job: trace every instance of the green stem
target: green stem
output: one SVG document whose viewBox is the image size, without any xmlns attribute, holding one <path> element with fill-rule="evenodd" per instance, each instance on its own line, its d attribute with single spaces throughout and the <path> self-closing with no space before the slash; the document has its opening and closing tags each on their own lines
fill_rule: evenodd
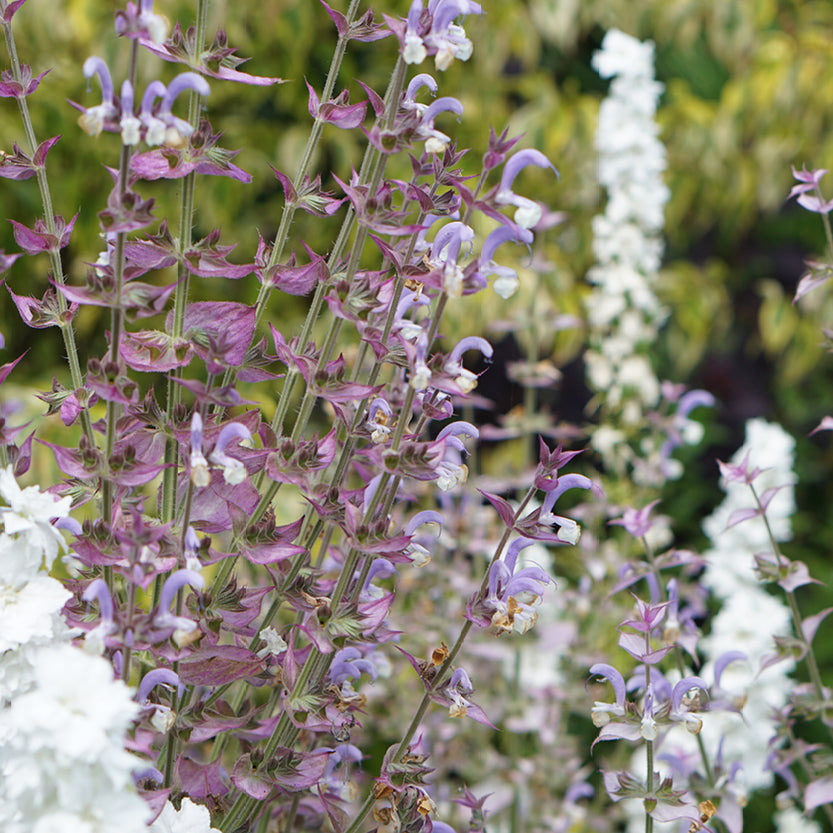
<svg viewBox="0 0 833 833">
<path fill-rule="evenodd" d="M 295 367 L 287 367 L 287 374 L 272 424 L 272 430 L 279 435 L 283 432 L 283 422 L 288 411 L 295 385 L 300 375 Z M 298 342 L 298 352 L 304 351 L 311 337 L 313 327 L 319 316 L 328 284 L 321 281 L 317 287 Z M 368 192 L 375 193 L 381 181 L 387 157 L 379 158 L 379 153 L 372 145 L 368 145 L 361 168 L 360 181 L 366 182 L 365 176 L 368 170 L 372 170 Z M 395 118 L 405 76 L 405 65 L 400 56 L 387 90 L 385 119 L 386 123 Z M 352 207 L 345 218 L 335 245 L 328 259 L 328 266 L 331 271 L 337 267 L 348 239 L 350 230 L 356 219 Z M 350 282 L 355 274 L 367 234 L 367 228 L 363 226 L 358 231 L 344 279 Z M 322 351 L 319 368 L 328 362 L 331 353 Z M 312 408 L 307 402 L 306 411 Z"/>
<path fill-rule="evenodd" d="M 794 634 L 804 649 L 804 656 L 810 679 L 820 703 L 827 703 L 829 699 L 822 680 L 820 671 L 811 642 L 805 638 L 802 626 L 802 619 L 797 599 L 793 590 L 787 590 L 782 587 L 786 596 L 791 615 Z M 762 517 L 776 560 L 779 572 L 785 571 L 788 566 L 787 560 L 783 555 L 773 533 L 763 505 L 753 484 L 748 484 Z M 828 734 L 833 742 L 833 727 L 827 726 Z"/>
<path fill-rule="evenodd" d="M 277 265 L 283 255 L 298 203 L 291 200 L 285 200 L 279 227 L 272 244 L 266 271 Z M 312 162 L 323 132 L 324 122 L 317 117 L 314 122 L 292 185 L 296 192 L 300 190 L 305 179 L 309 174 Z M 339 35 L 320 100 L 325 103 L 330 100 L 346 50 L 349 38 Z M 309 334 L 323 302 L 325 287 L 320 283 L 308 313 L 300 343 L 305 347 Z M 255 306 L 255 324 L 256 330 L 262 321 L 273 287 L 267 283 L 263 283 L 260 288 Z M 281 422 L 289 405 L 284 403 L 284 398 L 288 399 L 297 377 L 297 372 L 289 368 L 283 389 L 287 397 L 282 396 L 278 411 L 281 412 Z M 349 29 L 356 16 L 360 0 L 352 0 L 344 18 Z M 228 371 L 223 384 L 230 384 L 234 378 L 234 371 Z M 349 212 L 342 229 L 342 234 L 352 219 L 352 212 Z"/>
<path fill-rule="evenodd" d="M 641 540 L 645 549 L 647 560 L 654 578 L 656 586 L 659 588 L 660 602 L 664 603 L 668 601 L 665 585 L 662 583 L 660 571 L 656 563 L 653 550 L 646 537 L 642 536 Z M 706 780 L 710 787 L 714 788 L 716 783 L 714 775 L 702 736 L 698 732 L 696 739 Z M 676 665 L 681 677 L 688 676 L 690 672 L 685 666 L 679 646 L 675 646 L 673 653 Z"/>
<path fill-rule="evenodd" d="M 427 688 L 413 717 L 395 750 L 391 759 L 392 763 L 399 762 L 407 750 L 431 703 L 431 697 L 440 687 L 445 682 L 445 678 L 461 649 L 472 628 L 473 624 L 470 620 L 466 620 L 455 642 Z M 489 572 L 494 564 L 499 560 L 511 536 L 514 525 L 521 517 L 527 505 L 536 492 L 534 485 L 526 494 L 515 513 L 512 525 L 506 529 L 487 568 L 480 587 L 480 595 L 488 588 Z M 343 833 L 357 833 L 361 825 L 373 806 L 375 799 L 371 791 L 352 822 Z"/>
<path fill-rule="evenodd" d="M 177 284 L 174 292 L 173 323 L 171 335 L 176 339 L 183 335 L 185 311 L 189 294 L 190 274 L 184 265 L 184 254 L 191 245 L 195 211 L 196 172 L 192 171 L 183 179 L 179 217 L 179 230 L 177 242 Z M 172 434 L 166 438 L 165 455 L 166 468 L 163 475 L 161 518 L 163 522 L 172 521 L 176 510 L 176 488 L 178 473 L 178 442 Z M 182 387 L 173 380 L 181 376 L 181 368 L 177 368 L 169 379 L 167 386 L 166 425 L 173 424 L 174 411 L 181 400 Z M 204 43 L 207 9 L 207 0 L 198 0 L 196 13 L 197 25 L 197 47 L 200 51 Z M 189 122 L 195 129 L 198 125 L 202 97 L 193 89 L 189 96 Z"/>
<path fill-rule="evenodd" d="M 59 325 L 66 352 L 71 381 L 74 390 L 81 390 L 84 386 L 74 328 L 70 320 Z M 57 238 L 52 198 L 45 167 L 35 168 L 35 174 L 40 194 L 47 231 Z M 22 122 L 30 157 L 33 157 L 38 145 L 26 97 L 16 98 Z M 11 23 L 3 21 L 3 31 L 13 78 L 19 84 L 23 85 L 21 70 Z M 59 250 L 50 250 L 48 254 L 53 278 L 58 285 L 66 285 L 66 279 Z M 91 446 L 95 446 L 93 430 L 87 404 L 84 402 L 80 417 L 82 429 Z M 67 301 L 59 290 L 56 294 L 59 311 L 63 319 L 68 310 Z"/>
<path fill-rule="evenodd" d="M 124 309 L 121 301 L 121 297 L 124 280 L 126 232 L 118 232 L 116 236 L 113 267 L 115 284 L 113 293 L 116 301 L 111 310 L 111 323 L 109 361 L 118 366 L 120 357 L 119 351 L 124 325 Z M 105 467 L 109 474 L 110 458 L 114 449 L 116 436 L 116 424 L 122 409 L 121 403 L 109 399 L 106 408 L 106 424 L 104 458 Z M 133 151 L 131 146 L 123 144 L 121 148 L 117 184 L 121 202 L 129 188 L 128 183 L 130 163 Z M 113 494 L 114 484 L 110 476 L 104 475 L 101 482 L 101 499 L 102 515 L 107 525 L 111 523 L 113 515 Z M 135 86 L 138 61 L 138 42 L 133 38 L 130 48 L 128 79 Z"/>
</svg>

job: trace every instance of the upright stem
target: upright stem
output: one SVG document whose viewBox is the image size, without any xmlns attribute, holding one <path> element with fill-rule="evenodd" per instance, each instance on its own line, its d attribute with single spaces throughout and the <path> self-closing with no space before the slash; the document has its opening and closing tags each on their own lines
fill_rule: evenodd
<svg viewBox="0 0 833 833">
<path fill-rule="evenodd" d="M 277 265 L 282 258 L 298 203 L 286 199 L 278 230 L 273 241 L 267 266 L 267 270 Z M 324 122 L 317 117 L 314 122 L 292 185 L 297 192 L 310 172 L 311 164 L 323 133 Z M 349 38 L 339 35 L 320 100 L 323 104 L 330 100 L 346 50 Z M 326 286 L 319 283 L 305 323 L 301 341 L 304 347 L 309 338 L 309 333 L 321 307 Z M 260 288 L 255 306 L 255 328 L 259 326 L 265 313 L 273 287 L 265 282 Z M 289 395 L 297 377 L 297 371 L 293 368 L 288 371 L 278 409 L 282 420 L 288 405 Z M 360 0 L 352 0 L 344 18 L 349 28 L 355 18 Z M 344 224 L 338 241 L 342 240 L 344 230 L 352 223 L 353 215 L 350 210 Z M 234 379 L 234 371 L 228 370 L 223 384 L 228 384 Z"/>
<path fill-rule="evenodd" d="M 124 309 L 120 301 L 124 279 L 126 232 L 118 232 L 116 236 L 113 267 L 115 285 L 114 290 L 115 304 L 111 310 L 111 328 L 109 358 L 111 362 L 118 363 L 120 345 L 124 323 Z M 104 464 L 108 471 L 115 443 L 116 423 L 121 412 L 121 405 L 112 399 L 107 402 Z M 117 185 L 121 201 L 128 190 L 128 180 L 130 161 L 132 157 L 132 146 L 123 144 L 121 149 Z M 102 514 L 107 525 L 111 522 L 113 515 L 113 480 L 108 476 L 103 476 L 101 487 Z M 138 41 L 132 38 L 130 45 L 128 80 L 135 86 L 138 61 Z"/>
<path fill-rule="evenodd" d="M 73 324 L 69 321 L 60 326 L 70 372 L 71 383 L 75 391 L 84 387 L 84 383 Z M 52 198 L 45 167 L 35 168 L 35 174 L 40 194 L 47 231 L 56 237 L 56 231 Z M 3 21 L 2 26 L 12 74 L 16 82 L 22 85 L 23 81 L 11 22 Z M 31 118 L 26 97 L 21 95 L 17 100 L 30 157 L 34 155 L 38 145 Z M 57 284 L 62 285 L 67 283 L 59 250 L 50 250 L 48 254 L 53 278 Z M 88 408 L 85 402 L 80 417 L 82 429 L 91 446 L 94 446 L 94 436 Z M 66 299 L 59 290 L 56 294 L 58 307 L 62 316 L 68 309 Z"/>
<path fill-rule="evenodd" d="M 177 242 L 178 265 L 177 270 L 177 284 L 174 294 L 172 337 L 179 338 L 183 335 L 185 311 L 189 294 L 190 274 L 183 264 L 184 254 L 191 244 L 195 210 L 196 172 L 192 171 L 183 179 L 179 217 L 179 230 Z M 165 453 L 166 468 L 163 475 L 161 517 L 163 522 L 168 522 L 174 518 L 176 509 L 176 488 L 178 473 L 178 444 L 174 436 L 168 436 L 166 440 Z M 166 423 L 172 425 L 174 410 L 181 400 L 181 386 L 174 380 L 182 374 L 178 367 L 169 378 L 167 388 Z M 207 21 L 207 0 L 198 0 L 196 12 L 196 42 L 198 53 L 204 45 Z M 198 125 L 202 97 L 192 89 L 189 96 L 189 122 L 195 129 Z"/>
<path fill-rule="evenodd" d="M 802 619 L 797 599 L 793 590 L 784 590 L 790 610 L 794 634 L 797 639 L 804 645 L 805 652 L 804 657 L 813 687 L 820 702 L 824 703 L 829 700 L 829 694 L 825 688 L 811 642 L 805 638 L 802 626 Z M 786 567 L 787 563 L 774 536 L 764 507 L 753 484 L 749 483 L 749 486 L 762 517 L 779 569 Z M 826 730 L 833 741 L 833 728 L 828 725 Z"/>
<path fill-rule="evenodd" d="M 445 681 L 448 672 L 453 664 L 472 628 L 473 624 L 470 620 L 466 620 L 455 642 L 427 688 L 413 717 L 395 750 L 390 763 L 398 763 L 405 754 L 431 703 L 431 697 Z M 364 820 L 370 812 L 376 799 L 372 790 L 344 833 L 357 833 Z M 511 525 L 505 531 L 487 568 L 481 584 L 480 593 L 482 594 L 488 585 L 489 572 L 491 568 L 500 558 L 511 536 Z M 537 490 L 533 486 L 525 495 L 514 515 L 514 523 L 520 519 L 527 505 Z"/>
</svg>

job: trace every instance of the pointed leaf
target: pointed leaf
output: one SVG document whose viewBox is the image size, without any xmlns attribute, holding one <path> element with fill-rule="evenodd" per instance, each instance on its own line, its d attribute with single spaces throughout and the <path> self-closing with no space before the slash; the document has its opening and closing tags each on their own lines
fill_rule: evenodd
<svg viewBox="0 0 833 833">
<path fill-rule="evenodd" d="M 245 648 L 229 645 L 218 645 L 207 648 L 199 649 L 190 656 L 180 662 L 179 671 L 180 678 L 184 683 L 214 687 L 227 684 L 236 680 L 256 675 L 262 670 L 263 664 L 257 655 Z"/>
</svg>

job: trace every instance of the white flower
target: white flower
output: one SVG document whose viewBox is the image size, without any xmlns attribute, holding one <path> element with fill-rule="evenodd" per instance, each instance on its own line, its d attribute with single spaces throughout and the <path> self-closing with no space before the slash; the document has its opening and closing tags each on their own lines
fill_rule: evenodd
<svg viewBox="0 0 833 833">
<path fill-rule="evenodd" d="M 122 117 L 120 124 L 121 128 L 122 144 L 129 146 L 134 146 L 140 143 L 141 135 L 141 130 L 142 124 L 140 120 L 131 114 Z"/>
<path fill-rule="evenodd" d="M 608 425 L 601 425 L 597 431 L 626 429 L 629 437 L 645 422 L 645 412 L 657 404 L 661 390 L 647 355 L 665 315 L 653 289 L 663 250 L 664 207 L 670 193 L 662 181 L 667 159 L 654 117 L 662 85 L 654 80 L 653 43 L 644 43 L 613 29 L 606 34 L 600 51 L 595 54 L 592 63 L 602 77 L 612 79 L 607 97 L 600 106 L 596 142 L 599 184 L 608 192 L 605 212 L 593 219 L 595 265 L 587 276 L 594 289 L 585 302 L 591 342 L 584 359 L 588 382 L 598 393 Z M 638 479 L 649 483 L 656 479 L 646 458 L 652 452 L 613 445 L 610 434 L 592 440 L 607 466 L 621 471 L 629 463 Z"/>
<path fill-rule="evenodd" d="M 782 601 L 761 587 L 754 571 L 754 554 L 772 549 L 763 519 L 756 516 L 726 530 L 727 522 L 734 511 L 754 506 L 754 499 L 748 485 L 737 482 L 723 483 L 726 499 L 702 525 L 714 544 L 706 554 L 708 565 L 700 581 L 722 605 L 710 623 L 709 634 L 698 643 L 706 659 L 701 676 L 712 679 L 715 660 L 728 650 L 741 650 L 747 657 L 746 662 L 735 662 L 726 667 L 719 682 L 723 690 L 737 696 L 741 714 L 720 710 L 711 711 L 703 724 L 701 738 L 709 755 L 714 756 L 719 748 L 727 767 L 737 760 L 743 763 L 743 786 L 748 790 L 765 789 L 772 785 L 774 775 L 765 765 L 770 751 L 770 720 L 773 709 L 784 707 L 792 686 L 788 676 L 795 664 L 788 659 L 762 669 L 763 660 L 776 652 L 773 637 L 790 634 L 791 614 Z M 790 516 L 794 510 L 793 485 L 795 477 L 792 471 L 794 440 L 777 425 L 758 419 L 746 423 L 746 442 L 731 460 L 737 466 L 746 460 L 749 469 L 770 467 L 754 481 L 759 494 L 766 488 L 783 486 L 768 506 L 767 517 L 778 541 L 788 540 L 790 536 Z M 676 737 L 675 744 L 681 748 L 695 749 L 694 740 L 686 747 L 683 739 Z"/>
<path fill-rule="evenodd" d="M 465 483 L 468 476 L 468 467 L 464 464 L 458 464 L 448 461 L 442 461 L 438 467 L 439 475 L 436 482 L 440 491 L 448 491 Z"/>
<path fill-rule="evenodd" d="M 509 269 L 499 269 L 494 272 L 496 275 L 493 285 L 493 289 L 502 299 L 507 299 L 513 295 L 519 287 L 519 281 L 516 271 Z"/>
<path fill-rule="evenodd" d="M 421 391 L 426 389 L 430 383 L 431 375 L 430 369 L 424 361 L 417 361 L 413 375 L 410 381 L 410 385 L 417 391 Z"/>
<path fill-rule="evenodd" d="M 112 666 L 103 658 L 90 655 L 68 643 L 35 648 L 30 658 L 32 670 L 29 688 L 16 696 L 0 716 L 0 803 L 4 808 L 4 830 L 17 832 L 65 830 L 105 833 L 112 830 L 117 818 L 119 833 L 145 833 L 148 812 L 147 806 L 134 790 L 131 774 L 142 762 L 123 748 L 123 736 L 139 709 L 126 685 L 113 679 Z"/>
<path fill-rule="evenodd" d="M 260 634 L 260 639 L 265 643 L 265 647 L 258 652 L 257 656 L 262 659 L 271 654 L 277 656 L 284 652 L 288 649 L 288 645 L 280 635 L 277 630 L 272 627 L 267 627 L 262 630 Z"/>
<path fill-rule="evenodd" d="M 617 75 L 632 78 L 644 77 L 649 79 L 653 77 L 654 43 L 649 41 L 644 43 L 616 29 L 607 31 L 602 43 L 602 49 L 593 56 L 592 63 L 597 72 L 604 78 L 609 78 Z"/>
<path fill-rule="evenodd" d="M 420 37 L 414 33 L 406 33 L 404 40 L 403 59 L 407 64 L 421 64 L 427 55 L 427 51 Z"/>
<path fill-rule="evenodd" d="M 0 496 L 6 501 L 7 507 L 0 506 L 0 517 L 4 521 L 5 530 L 8 535 L 16 535 L 23 539 L 46 559 L 47 570 L 52 564 L 59 551 L 66 551 L 66 543 L 60 532 L 51 524 L 51 519 L 68 516 L 71 505 L 71 497 L 57 498 L 50 494 L 41 492 L 35 485 L 21 490 L 15 479 L 12 467 L 8 466 L 4 469 L 0 469 Z"/>
<path fill-rule="evenodd" d="M 161 45 L 167 39 L 169 27 L 167 19 L 160 15 L 149 12 L 142 12 L 139 18 L 140 22 L 147 28 L 150 39 L 156 44 Z"/>
<path fill-rule="evenodd" d="M 16 590 L 0 584 L 0 654 L 7 651 L 16 650 L 23 644 L 52 641 L 67 629 L 57 617 L 62 607 L 73 595 L 56 580 L 41 574 Z"/>
<path fill-rule="evenodd" d="M 163 734 L 167 734 L 174 725 L 176 718 L 176 714 L 169 707 L 161 705 L 156 705 L 150 719 L 150 723 L 156 731 Z"/>
<path fill-rule="evenodd" d="M 149 828 L 149 833 L 220 833 L 217 829 L 211 827 L 210 813 L 206 807 L 195 803 L 190 798 L 184 797 L 178 810 L 168 801 L 163 808 L 162 812 Z"/>
<path fill-rule="evenodd" d="M 775 817 L 776 826 L 775 833 L 820 833 L 821 829 L 818 823 L 806 817 L 795 807 L 790 807 L 776 812 Z"/>
</svg>

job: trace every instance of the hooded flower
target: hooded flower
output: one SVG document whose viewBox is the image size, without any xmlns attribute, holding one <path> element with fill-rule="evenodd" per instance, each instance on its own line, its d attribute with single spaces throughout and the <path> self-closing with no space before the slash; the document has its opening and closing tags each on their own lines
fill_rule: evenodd
<svg viewBox="0 0 833 833">
<path fill-rule="evenodd" d="M 554 582 L 541 567 L 531 566 L 516 570 L 518 555 L 521 550 L 535 543 L 532 539 L 518 538 L 510 545 L 505 559 L 495 562 L 490 569 L 488 581 L 488 592 L 485 602 L 485 607 L 492 610 L 491 626 L 496 634 L 516 632 L 522 634 L 534 626 L 538 618 L 537 607 L 541 604 L 545 587 Z"/>
</svg>

